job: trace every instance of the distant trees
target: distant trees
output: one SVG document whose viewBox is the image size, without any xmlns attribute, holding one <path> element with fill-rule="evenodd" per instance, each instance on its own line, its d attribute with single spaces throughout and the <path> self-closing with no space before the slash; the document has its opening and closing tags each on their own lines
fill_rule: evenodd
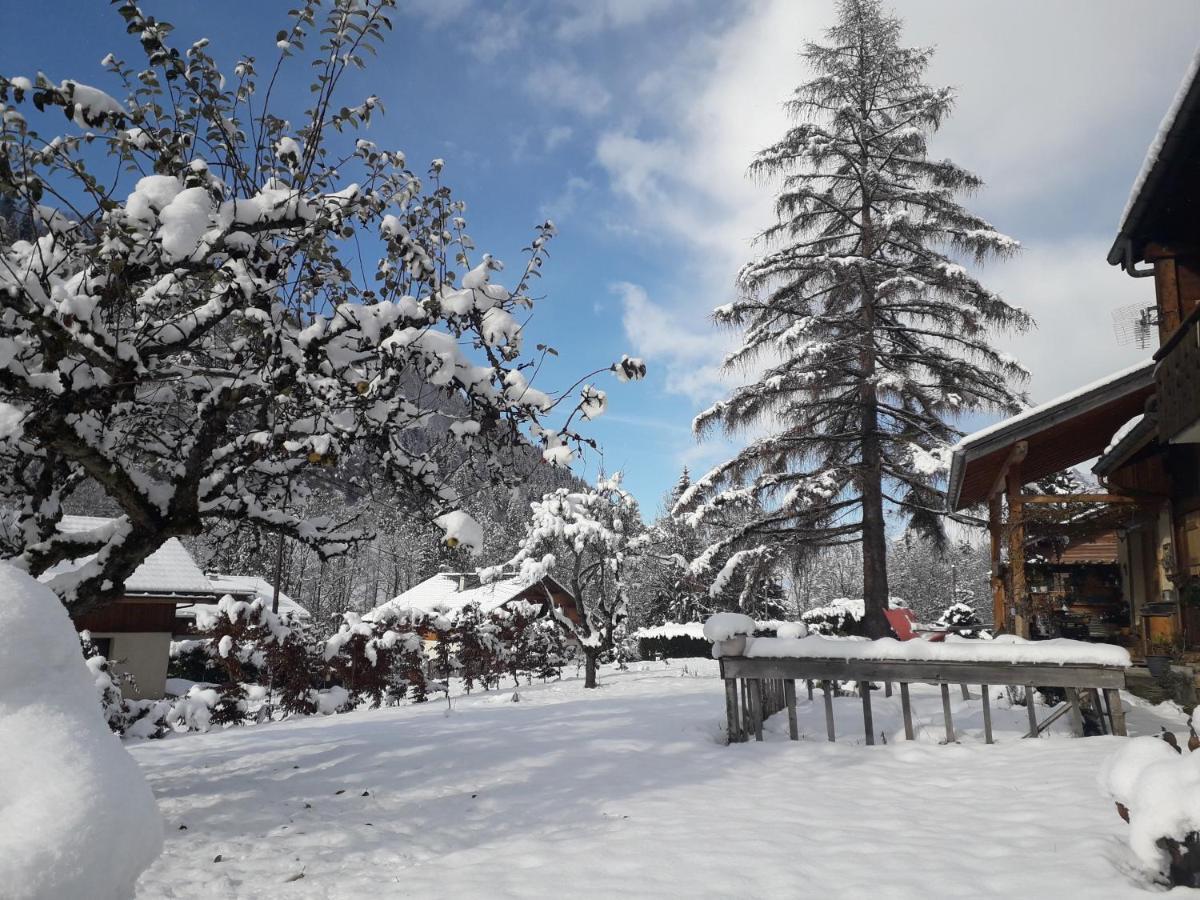
<svg viewBox="0 0 1200 900">
<path fill-rule="evenodd" d="M 0 556 L 38 576 L 67 559 L 90 561 L 53 585 L 75 615 L 118 597 L 125 579 L 163 541 L 234 521 L 286 537 L 328 561 L 368 539 L 355 510 L 306 504 L 315 486 L 354 471 L 397 485 L 420 505 L 423 519 L 455 524 L 445 540 L 478 550 L 482 533 L 460 517 L 437 517 L 464 506 L 451 476 L 468 469 L 487 483 L 511 484 L 517 471 L 507 454 L 534 440 L 552 465 L 565 465 L 582 442 L 572 423 L 603 412 L 605 392 L 587 384 L 556 427 L 547 419 L 563 400 L 530 384 L 546 347 L 526 353 L 523 317 L 554 229 L 548 221 L 535 229 L 522 267 L 509 289 L 498 284 L 499 260 L 475 253 L 460 202 L 441 181 L 443 162 L 435 159 L 423 181 L 400 154 L 351 136 L 383 111 L 378 96 L 342 103 L 338 85 L 382 41 L 392 0 L 303 2 L 279 34 L 280 60 L 263 74 L 250 57 L 223 73 L 203 40 L 175 47 L 170 26 L 125 0 L 116 9 L 140 43 L 141 61 L 131 66 L 110 54 L 103 64 L 125 94 L 123 101 L 80 81 L 0 76 L 0 195 L 10 207 L 31 210 L 37 232 L 0 244 Z M 271 104 L 271 86 L 309 40 L 314 43 L 310 107 L 281 114 Z M 84 485 L 95 485 L 118 511 L 110 525 L 69 535 L 57 528 L 65 505 Z M 65 134 L 45 134 L 26 117 L 36 111 L 64 114 L 74 127 Z M 611 368 L 623 381 L 645 374 L 640 361 L 625 359 Z M 451 442 L 457 451 L 451 471 L 439 465 L 437 448 Z"/>
<path fill-rule="evenodd" d="M 951 110 L 953 92 L 922 83 L 932 51 L 901 47 L 901 23 L 876 0 L 842 0 L 826 44 L 807 44 L 804 54 L 815 75 L 788 105 L 796 123 L 780 141 L 761 152 L 751 168 L 753 175 L 778 182 L 777 222 L 761 236 L 767 251 L 741 271 L 738 298 L 714 312 L 716 322 L 742 331 L 743 344 L 725 360 L 727 370 L 760 374 L 696 418 L 697 434 L 761 432 L 743 450 L 699 479 L 681 498 L 675 511 L 723 528 L 697 567 L 727 577 L 730 568 L 795 567 L 802 555 L 854 544 L 860 545 L 866 630 L 871 637 L 891 633 L 883 615 L 889 595 L 885 517 L 889 509 L 935 541 L 941 541 L 943 508 L 940 483 L 959 415 L 981 409 L 1015 411 L 1021 398 L 1008 385 L 1027 375 L 1018 363 L 989 344 L 990 331 L 1027 328 L 1031 318 L 982 285 L 961 263 L 1011 254 L 1018 245 L 961 206 L 957 199 L 981 185 L 978 178 L 949 161 L 929 158 L 926 143 Z M 740 523 L 727 514 L 733 506 L 752 512 Z"/>
</svg>

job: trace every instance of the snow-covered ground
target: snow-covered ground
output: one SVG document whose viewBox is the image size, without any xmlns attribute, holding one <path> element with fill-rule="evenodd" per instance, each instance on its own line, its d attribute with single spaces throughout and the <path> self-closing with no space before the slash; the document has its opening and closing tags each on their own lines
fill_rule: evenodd
<svg viewBox="0 0 1200 900">
<path fill-rule="evenodd" d="M 876 727 L 888 733 L 888 745 L 863 746 L 859 699 L 837 698 L 838 744 L 825 742 L 823 708 L 801 698 L 802 742 L 788 742 L 782 715 L 769 721 L 767 742 L 722 746 L 723 698 L 712 660 L 678 660 L 603 671 L 601 689 L 585 692 L 579 679 L 522 688 L 516 704 L 510 690 L 455 698 L 450 714 L 444 701 L 130 744 L 160 801 L 167 824 L 166 850 L 139 882 L 139 897 L 899 897 L 1143 897 L 1147 882 L 1137 873 L 1122 821 L 1097 787 L 1095 772 L 1121 738 L 1072 739 L 1059 732 L 1042 740 L 1020 740 L 1026 710 L 993 703 L 998 744 L 984 746 L 977 691 L 969 702 L 954 693 L 959 745 L 940 746 L 940 697 L 933 688 L 913 688 L 921 732 L 916 743 L 904 743 L 897 698 L 873 697 Z M 1187 731 L 1178 709 L 1147 706 L 1126 695 L 1131 732 Z"/>
</svg>

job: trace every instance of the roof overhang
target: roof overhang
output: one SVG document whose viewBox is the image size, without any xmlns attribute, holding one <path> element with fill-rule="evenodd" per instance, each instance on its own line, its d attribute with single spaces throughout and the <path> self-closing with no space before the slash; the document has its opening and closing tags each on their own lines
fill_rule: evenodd
<svg viewBox="0 0 1200 900">
<path fill-rule="evenodd" d="M 1005 463 L 1016 444 L 1024 440 L 1028 447 L 1022 465 L 1022 478 L 1027 483 L 1069 468 L 1103 453 L 1117 429 L 1144 410 L 1145 402 L 1154 392 L 1154 360 L 1148 360 L 1086 387 L 1024 412 L 966 437 L 953 450 L 947 492 L 947 509 L 954 511 L 985 501 L 1004 470 Z"/>
<path fill-rule="evenodd" d="M 1190 202 L 1200 188 L 1200 168 L 1197 164 L 1197 152 L 1200 148 L 1200 54 L 1193 61 L 1148 151 L 1141 170 L 1135 182 L 1116 237 L 1107 257 L 1108 264 L 1121 266 L 1131 273 L 1135 264 L 1144 260 L 1147 245 L 1154 242 L 1173 243 L 1180 239 L 1180 228 L 1186 228 L 1195 219 L 1196 211 Z"/>
</svg>

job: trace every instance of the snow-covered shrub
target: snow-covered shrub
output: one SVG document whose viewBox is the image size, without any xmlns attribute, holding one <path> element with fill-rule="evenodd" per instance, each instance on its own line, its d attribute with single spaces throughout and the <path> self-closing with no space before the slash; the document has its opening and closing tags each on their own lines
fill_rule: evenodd
<svg viewBox="0 0 1200 900">
<path fill-rule="evenodd" d="M 197 607 L 197 632 L 210 659 L 224 670 L 220 691 L 220 701 L 212 715 L 215 724 L 240 724 L 246 712 L 246 694 L 242 685 L 254 676 L 274 694 L 278 692 L 280 707 L 290 714 L 311 714 L 317 710 L 312 692 L 320 685 L 324 663 L 320 647 L 305 620 L 273 612 L 263 599 L 239 600 L 227 595 L 214 606 Z"/>
<path fill-rule="evenodd" d="M 675 623 L 669 622 L 661 625 L 640 629 L 630 636 L 636 641 L 638 657 L 644 660 L 701 657 L 711 656 L 712 645 L 704 636 L 703 623 Z"/>
<path fill-rule="evenodd" d="M 1178 744 L 1151 737 L 1139 737 L 1123 742 L 1121 748 L 1106 761 L 1098 775 L 1101 788 L 1116 804 L 1118 813 L 1130 824 L 1129 841 L 1131 849 L 1154 880 L 1175 886 L 1200 887 L 1200 753 L 1182 751 Z"/>
<path fill-rule="evenodd" d="M 864 602 L 860 599 L 838 598 L 833 600 L 827 605 L 810 609 L 801 614 L 801 620 L 807 627 L 811 633 L 830 636 L 862 636 L 866 634 L 862 624 L 864 616 Z"/>
<path fill-rule="evenodd" d="M 952 631 L 962 637 L 967 638 L 976 638 L 989 635 L 984 630 L 982 621 L 972 606 L 963 602 L 956 602 L 945 609 L 936 623 L 936 627 Z"/>
<path fill-rule="evenodd" d="M 429 690 L 424 656 L 423 635 L 445 635 L 449 630 L 449 624 L 444 618 L 414 611 L 391 610 L 377 619 L 365 619 L 357 613 L 346 612 L 337 632 L 325 642 L 323 655 L 333 681 L 347 692 L 343 708 L 351 708 L 364 700 L 376 707 L 399 696 L 407 696 L 415 702 L 424 702 Z"/>
<path fill-rule="evenodd" d="M 54 593 L 8 564 L 0 563 L 0 880 L 0 894 L 12 900 L 39 898 L 116 898 L 132 896 L 135 880 L 159 853 L 162 845 L 162 821 L 155 800 L 138 766 L 111 733 L 99 711 L 94 676 L 82 658 L 75 629 Z"/>
</svg>

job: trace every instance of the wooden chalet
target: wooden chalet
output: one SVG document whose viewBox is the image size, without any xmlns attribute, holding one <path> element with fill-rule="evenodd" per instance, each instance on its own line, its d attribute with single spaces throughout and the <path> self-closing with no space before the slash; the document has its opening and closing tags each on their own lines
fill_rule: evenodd
<svg viewBox="0 0 1200 900">
<path fill-rule="evenodd" d="M 1115 535 L 1121 601 L 1128 610 L 1128 630 L 1137 650 L 1165 640 L 1186 651 L 1200 653 L 1200 58 L 1196 58 L 1138 177 L 1107 261 L 1133 277 L 1155 280 L 1142 320 L 1147 338 L 1159 345 L 1151 360 L 968 437 L 954 449 L 948 503 L 954 511 L 987 503 L 992 544 L 994 613 L 998 627 L 1028 636 L 1057 599 L 1032 590 L 1029 551 L 1049 540 L 1084 543 L 1110 533 Z M 1103 488 L 1097 494 L 1064 496 L 1030 493 L 1028 486 L 1041 477 L 1090 460 Z"/>
</svg>

